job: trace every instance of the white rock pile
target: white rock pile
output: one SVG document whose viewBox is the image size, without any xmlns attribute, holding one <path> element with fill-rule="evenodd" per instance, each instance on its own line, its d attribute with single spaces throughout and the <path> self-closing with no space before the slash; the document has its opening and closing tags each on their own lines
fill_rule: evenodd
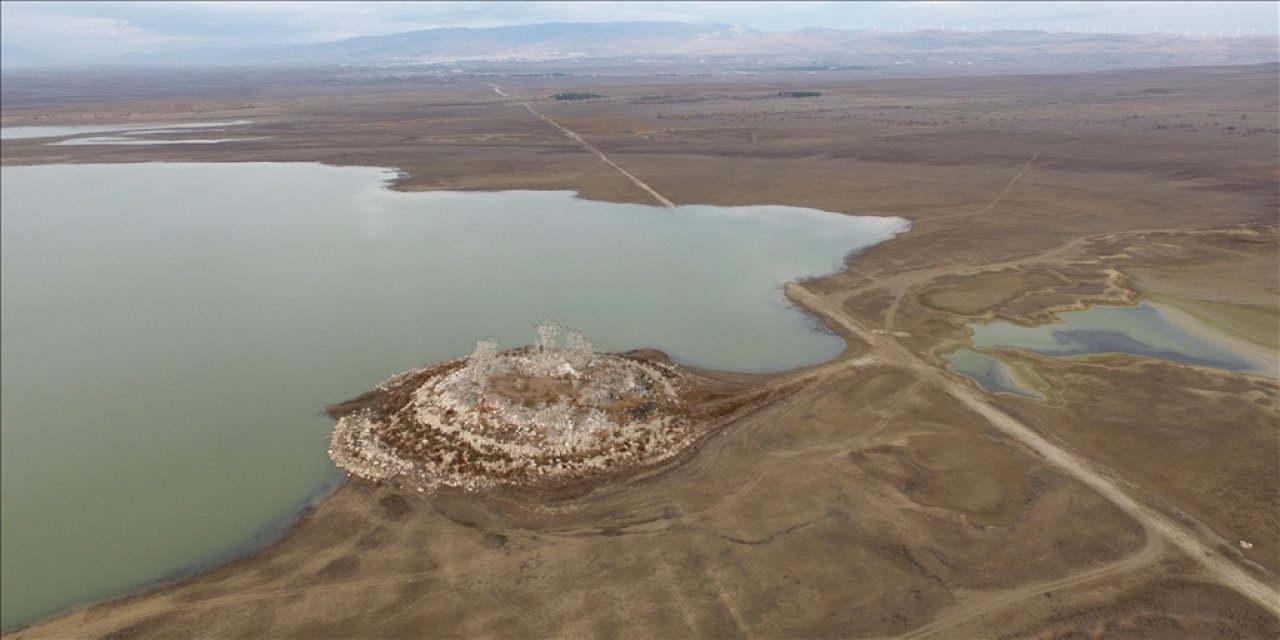
<svg viewBox="0 0 1280 640">
<path fill-rule="evenodd" d="M 375 481 L 403 478 L 433 488 L 441 485 L 478 489 L 500 484 L 521 484 L 590 477 L 667 458 L 694 440 L 681 396 L 688 384 L 676 368 L 668 364 L 596 351 L 585 337 L 549 322 L 538 325 L 536 345 L 503 351 L 492 338 L 478 341 L 471 355 L 465 359 L 399 374 L 377 386 L 384 400 L 337 419 L 329 451 L 334 462 L 350 474 Z"/>
</svg>

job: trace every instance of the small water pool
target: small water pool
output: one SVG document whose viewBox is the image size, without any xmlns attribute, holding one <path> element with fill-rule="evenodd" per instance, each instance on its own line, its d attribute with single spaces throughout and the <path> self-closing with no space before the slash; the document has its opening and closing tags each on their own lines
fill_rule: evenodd
<svg viewBox="0 0 1280 640">
<path fill-rule="evenodd" d="M 1034 388 L 1024 373 L 1012 366 L 987 354 L 970 349 L 962 349 L 943 355 L 949 363 L 949 369 L 972 379 L 982 388 L 990 393 L 998 394 L 1003 393 L 1040 400 L 1044 400 L 1045 396 Z"/>
<path fill-rule="evenodd" d="M 42 138 L 57 138 L 84 134 L 121 132 L 130 135 L 150 135 L 201 130 L 219 127 L 228 127 L 251 124 L 250 120 L 234 120 L 236 121 L 199 122 L 172 124 L 99 124 L 56 126 L 24 126 L 0 128 L 0 140 L 12 140 Z"/>
<path fill-rule="evenodd" d="M 1274 364 L 1230 348 L 1200 333 L 1195 333 L 1173 322 L 1157 307 L 1145 303 L 1131 307 L 1096 306 L 1087 310 L 1060 314 L 1061 323 L 1027 327 L 999 320 L 985 325 L 970 325 L 973 331 L 972 345 L 978 349 L 1001 347 L 1022 349 L 1053 357 L 1064 358 L 1109 353 L 1121 353 L 1240 372 L 1273 374 Z"/>
<path fill-rule="evenodd" d="M 1056 358 L 1072 358 L 1111 353 L 1119 353 L 1234 371 L 1277 377 L 1280 367 L 1274 350 L 1262 344 L 1257 349 L 1241 348 L 1241 341 L 1224 335 L 1184 314 L 1185 327 L 1170 316 L 1178 310 L 1165 311 L 1160 305 L 1144 303 L 1131 307 L 1096 306 L 1086 310 L 1059 314 L 1061 323 L 1027 327 L 1004 321 L 970 325 L 973 349 L 960 349 L 944 355 L 949 369 L 972 379 L 988 392 L 1009 394 L 1045 400 L 1041 390 L 1044 386 L 1033 371 L 1003 361 L 985 352 L 994 348 L 1020 349 Z"/>
</svg>

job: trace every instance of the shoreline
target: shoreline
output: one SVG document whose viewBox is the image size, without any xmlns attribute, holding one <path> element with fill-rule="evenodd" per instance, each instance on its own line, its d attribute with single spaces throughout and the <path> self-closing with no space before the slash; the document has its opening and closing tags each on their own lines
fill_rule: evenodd
<svg viewBox="0 0 1280 640">
<path fill-rule="evenodd" d="M 335 484 L 307 499 L 299 510 L 286 517 L 278 518 L 275 523 L 269 523 L 260 529 L 259 534 L 274 529 L 274 535 L 265 537 L 261 544 L 246 545 L 243 549 L 231 552 L 221 559 L 215 559 L 178 570 L 150 581 L 127 588 L 116 595 L 72 605 L 68 608 L 27 621 L 11 628 L 0 629 L 0 637 L 8 638 L 29 628 L 69 615 L 96 607 L 118 603 L 123 604 L 131 600 L 162 593 L 168 590 L 182 587 L 187 584 L 224 570 L 228 570 L 253 559 L 288 541 L 321 507 L 349 486 L 349 478 L 338 469 Z M 279 523 L 278 528 L 272 524 Z"/>
<path fill-rule="evenodd" d="M 186 567 L 103 598 L 86 601 L 1 631 L 7 637 L 29 627 L 95 607 L 168 591 L 253 559 L 287 542 L 305 522 L 314 517 L 319 508 L 350 487 L 349 478 L 339 478 L 335 484 L 313 496 L 305 497 L 301 508 L 265 525 L 272 533 L 263 537 L 262 544 L 251 544 L 218 558 Z M 804 330 L 836 336 L 841 342 L 840 349 L 821 361 L 776 371 L 744 371 L 716 370 L 680 365 L 696 374 L 722 381 L 794 381 L 803 379 L 812 371 L 854 357 L 858 350 L 856 341 L 830 325 L 823 316 L 788 299 L 783 283 L 776 292 L 781 302 L 808 317 Z M 829 271 L 811 275 L 800 275 L 786 282 L 808 282 L 838 275 L 847 270 L 861 252 L 906 234 L 913 230 L 912 221 L 898 216 L 849 214 L 837 211 L 826 211 L 793 205 L 811 215 L 889 219 L 896 222 L 891 229 L 876 233 L 871 246 L 853 249 L 842 255 Z M 711 419 L 713 426 L 698 441 L 669 459 L 641 467 L 631 472 L 581 483 L 588 493 L 620 480 L 624 483 L 633 475 L 649 476 L 662 474 L 682 464 L 693 456 L 709 438 L 713 437 L 729 425 L 756 412 L 754 408 L 728 419 Z M 378 170 L 387 174 L 378 187 L 392 192 L 403 178 L 395 167 L 368 165 L 337 165 L 326 162 L 265 161 L 274 164 L 315 164 L 339 168 L 354 167 Z M 228 164 L 223 162 L 146 160 L 139 162 L 42 162 L 23 166 L 50 166 L 92 164 Z M 555 189 L 549 191 L 570 192 L 577 198 L 595 201 L 576 190 Z M 260 164 L 264 161 L 232 161 L 236 164 Z M 448 192 L 465 193 L 472 190 L 441 189 Z M 773 204 L 753 206 L 794 206 Z M 502 191 L 529 189 L 496 189 Z"/>
<path fill-rule="evenodd" d="M 61 611 L 37 618 L 8 629 L 0 630 L 0 637 L 10 638 L 30 628 L 67 616 L 99 607 L 122 606 L 134 600 L 162 594 L 224 571 L 233 570 L 257 559 L 262 555 L 288 542 L 312 518 L 328 503 L 350 487 L 349 478 L 341 477 L 336 486 L 321 497 L 311 501 L 289 520 L 277 538 L 263 546 L 244 551 L 222 561 L 173 573 L 142 585 L 131 588 L 115 596 L 83 603 Z"/>
<path fill-rule="evenodd" d="M 654 480 L 678 469 L 694 458 L 707 443 L 735 424 L 768 410 L 798 390 L 814 371 L 854 357 L 847 349 L 829 360 L 778 372 L 748 373 L 677 366 L 716 385 L 739 388 L 744 404 L 723 417 L 706 419 L 710 424 L 687 446 L 662 459 L 621 469 L 613 475 L 556 481 L 529 486 L 503 485 L 488 491 L 475 492 L 454 487 L 443 488 L 452 495 L 474 496 L 504 502 L 553 503 L 578 497 L 609 493 Z M 0 631 L 0 638 L 12 638 L 30 628 L 69 616 L 90 613 L 93 609 L 126 606 L 134 601 L 163 595 L 224 573 L 232 573 L 265 560 L 272 553 L 290 543 L 310 522 L 345 500 L 365 500 L 367 496 L 349 497 L 353 493 L 388 492 L 428 500 L 433 496 L 415 493 L 410 478 L 397 477 L 376 481 L 354 477 L 334 464 L 339 477 L 332 489 L 307 500 L 307 504 L 284 524 L 278 535 L 264 545 L 251 548 L 222 560 L 178 571 L 107 598 L 89 601 Z M 646 349 L 638 349 L 624 353 L 648 355 L 665 353 Z"/>
<path fill-rule="evenodd" d="M 1277 353 L 1263 345 L 1259 345 L 1239 337 L 1231 335 L 1217 329 L 1186 311 L 1169 304 L 1145 299 L 1141 302 L 1152 307 L 1162 314 L 1171 324 L 1191 334 L 1214 344 L 1228 351 L 1255 365 L 1258 369 L 1238 373 L 1269 376 L 1275 378 L 1280 376 L 1280 358 Z"/>
</svg>

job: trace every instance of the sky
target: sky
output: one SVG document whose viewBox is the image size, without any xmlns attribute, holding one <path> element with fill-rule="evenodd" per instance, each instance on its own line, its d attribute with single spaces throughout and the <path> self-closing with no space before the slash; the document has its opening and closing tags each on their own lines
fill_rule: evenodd
<svg viewBox="0 0 1280 640">
<path fill-rule="evenodd" d="M 281 2 L 275 1 L 147 2 L 91 2 L 0 0 L 0 43 L 39 51 L 102 56 L 211 47 L 232 47 L 329 41 L 350 37 L 445 27 L 485 27 L 552 22 L 608 22 L 640 20 L 736 24 L 767 32 L 805 28 L 912 30 L 927 28 L 960 30 L 1037 29 L 1048 31 L 1172 32 L 1201 36 L 1275 33 L 1280 19 L 1280 2 L 986 2 L 968 1 L 868 2 L 606 2 L 602 1 L 488 2 Z"/>
</svg>

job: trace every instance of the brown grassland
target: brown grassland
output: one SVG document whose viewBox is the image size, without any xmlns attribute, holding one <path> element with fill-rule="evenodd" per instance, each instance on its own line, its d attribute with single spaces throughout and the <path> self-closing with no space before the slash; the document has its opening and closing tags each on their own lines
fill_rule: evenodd
<svg viewBox="0 0 1280 640">
<path fill-rule="evenodd" d="M 305 161 L 400 168 L 402 190 L 571 189 L 590 199 L 654 204 L 653 191 L 678 204 L 787 204 L 848 214 L 904 216 L 912 230 L 855 257 L 844 272 L 790 286 L 787 295 L 845 338 L 849 347 L 833 362 L 769 378 L 721 374 L 726 386 L 798 385 L 794 392 L 730 424 L 691 453 L 658 470 L 598 485 L 475 494 L 446 490 L 430 495 L 353 480 L 302 518 L 278 545 L 191 579 L 82 609 L 11 632 L 11 638 L 556 637 L 1277 637 L 1280 566 L 1280 387 L 1275 379 L 1126 356 L 1064 361 L 1021 353 L 1052 387 L 1049 401 L 990 395 L 945 369 L 941 354 L 967 341 L 965 324 L 979 318 L 1051 323 L 1055 312 L 1101 302 L 1129 304 L 1140 291 L 1277 308 L 1280 299 L 1278 67 L 1262 65 L 1006 77 L 870 78 L 851 73 L 692 77 L 467 75 L 407 81 L 198 86 L 176 81 L 169 90 L 118 91 L 112 100 L 66 100 L 51 92 L 14 93 L 3 114 L 4 126 L 252 119 L 226 135 L 253 140 L 196 147 L 45 146 L 41 140 L 5 141 L 2 164 L 162 161 Z M 603 98 L 555 101 L 560 92 L 590 92 Z M 785 99 L 778 92 L 811 90 L 822 96 Z"/>
</svg>

